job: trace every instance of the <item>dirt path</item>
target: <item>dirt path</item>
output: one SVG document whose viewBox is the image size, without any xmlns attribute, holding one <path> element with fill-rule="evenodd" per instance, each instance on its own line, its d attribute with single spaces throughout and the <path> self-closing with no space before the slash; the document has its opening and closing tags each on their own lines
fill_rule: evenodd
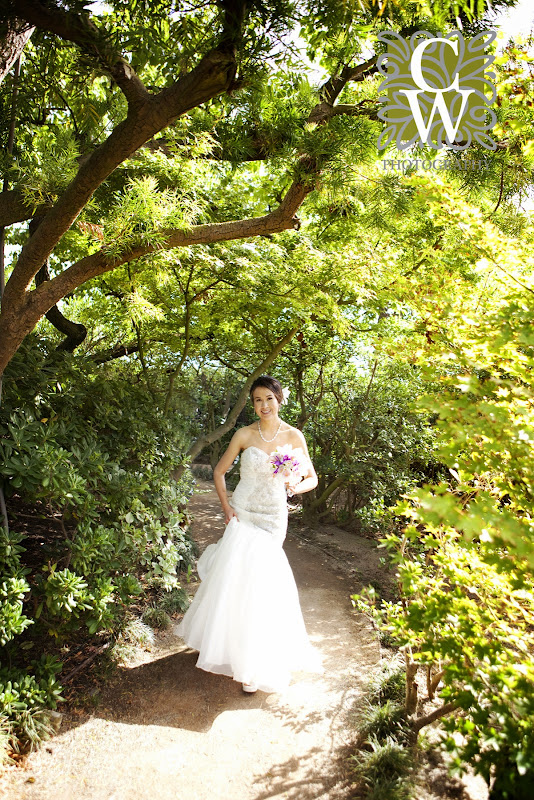
<svg viewBox="0 0 534 800">
<path fill-rule="evenodd" d="M 195 667 L 197 654 L 187 649 L 172 631 L 158 637 L 157 644 L 145 661 L 120 670 L 104 691 L 99 706 L 91 716 L 66 718 L 62 730 L 45 748 L 29 757 L 26 770 L 16 770 L 9 791 L 10 800 L 243 800 L 291 799 L 296 800 L 341 800 L 349 795 L 350 774 L 346 758 L 352 734 L 347 721 L 357 705 L 369 672 L 379 661 L 379 645 L 367 619 L 353 611 L 348 595 L 359 588 L 359 580 L 350 578 L 322 548 L 303 541 L 297 530 L 286 539 L 285 548 L 297 582 L 308 633 L 324 656 L 324 675 L 297 674 L 286 693 L 244 695 L 239 684 L 226 677 L 209 674 Z M 191 501 L 196 538 L 202 550 L 223 533 L 223 522 L 215 493 L 208 483 Z M 373 546 L 363 541 L 359 553 L 348 553 L 359 573 L 378 559 Z M 332 530 L 323 536 L 334 546 Z M 338 552 L 347 552 L 340 541 Z"/>
</svg>

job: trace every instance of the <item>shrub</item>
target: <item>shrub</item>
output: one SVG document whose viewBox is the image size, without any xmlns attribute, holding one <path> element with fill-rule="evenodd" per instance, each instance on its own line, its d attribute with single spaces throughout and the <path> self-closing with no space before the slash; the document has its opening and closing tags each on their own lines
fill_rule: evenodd
<svg viewBox="0 0 534 800">
<path fill-rule="evenodd" d="M 10 752 L 16 751 L 17 747 L 17 743 L 16 738 L 13 732 L 13 723 L 6 715 L 0 715 L 0 766 L 13 762 L 10 756 Z"/>
<path fill-rule="evenodd" d="M 439 415 L 439 453 L 455 482 L 419 487 L 397 509 L 405 523 L 404 531 L 387 535 L 383 540 L 399 573 L 400 602 L 378 604 L 371 591 L 359 599 L 404 650 L 412 679 L 419 668 L 436 670 L 430 688 L 441 680 L 442 705 L 431 714 L 413 720 L 414 731 L 444 715 L 445 745 L 451 751 L 453 768 L 461 773 L 467 763 L 489 783 L 495 778 L 495 796 L 515 798 L 528 791 L 534 769 L 534 582 L 531 574 L 534 563 L 534 514 L 532 436 L 534 421 L 534 393 L 532 379 L 534 292 L 511 294 L 493 313 L 477 321 L 459 319 L 451 329 L 455 338 L 453 353 L 448 343 L 442 354 L 444 389 L 439 397 L 421 397 L 417 405 Z M 416 711 L 417 691 L 413 682 L 413 706 L 409 713 Z"/>
<path fill-rule="evenodd" d="M 183 588 L 175 588 L 168 592 L 164 593 L 159 602 L 160 607 L 165 610 L 169 615 L 177 612 L 185 612 L 189 606 L 190 602 L 187 594 Z"/>
<path fill-rule="evenodd" d="M 381 704 L 390 701 L 397 704 L 401 704 L 405 701 L 406 685 L 406 676 L 405 672 L 404 661 L 397 657 L 386 659 L 382 659 L 378 668 L 373 674 L 370 679 L 368 689 L 368 694 L 369 702 Z"/>
<path fill-rule="evenodd" d="M 46 720 L 36 712 L 60 700 L 59 684 L 27 661 L 33 642 L 46 651 L 75 636 L 84 628 L 89 636 L 105 630 L 112 634 L 123 627 L 129 605 L 150 590 L 178 591 L 180 570 L 187 571 L 193 559 L 194 547 L 190 539 L 185 506 L 193 483 L 186 473 L 179 484 L 169 478 L 172 471 L 182 460 L 186 442 L 176 420 L 157 413 L 149 391 L 120 374 L 69 354 L 49 353 L 30 335 L 11 362 L 4 376 L 3 404 L 0 410 L 0 474 L 9 507 L 11 497 L 28 509 L 39 507 L 50 520 L 55 534 L 45 536 L 30 529 L 31 537 L 26 538 L 12 522 L 11 530 L 0 529 L 0 629 L 2 684 L 0 710 L 13 724 L 12 733 L 31 743 L 46 733 Z M 152 632 L 146 627 L 136 635 L 149 643 Z M 126 647 L 136 637 L 131 630 L 122 641 Z"/>
<path fill-rule="evenodd" d="M 0 583 L 0 644 L 3 646 L 15 636 L 25 630 L 33 621 L 23 613 L 23 598 L 30 588 L 28 584 L 25 580 L 14 577 L 8 577 Z"/>
<path fill-rule="evenodd" d="M 4 667 L 0 667 L 0 705 L 3 715 L 7 720 L 6 731 L 9 727 L 9 743 L 13 748 L 15 740 L 23 750 L 37 749 L 41 741 L 51 736 L 52 729 L 45 709 L 55 709 L 62 699 L 60 686 L 55 676 L 63 666 L 56 658 L 43 655 L 39 661 L 33 661 L 28 670 L 23 670 Z"/>
</svg>

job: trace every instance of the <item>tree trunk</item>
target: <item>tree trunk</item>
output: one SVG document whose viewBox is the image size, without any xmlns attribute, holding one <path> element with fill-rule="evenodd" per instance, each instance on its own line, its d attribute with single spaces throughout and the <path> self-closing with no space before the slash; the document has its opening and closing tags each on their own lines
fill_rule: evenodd
<svg viewBox="0 0 534 800">
<path fill-rule="evenodd" d="M 417 707 L 418 695 L 418 688 L 415 679 L 418 669 L 418 665 L 412 661 L 407 652 L 405 655 L 406 663 L 406 688 L 405 707 L 407 715 L 415 713 Z"/>
<path fill-rule="evenodd" d="M 338 487 L 341 487 L 345 480 L 345 477 L 338 477 L 322 492 L 320 496 L 312 501 L 309 505 L 307 510 L 311 511 L 315 511 L 321 508 L 325 504 L 327 500 Z"/>
<path fill-rule="evenodd" d="M 21 54 L 26 44 L 35 29 L 26 22 L 17 18 L 6 20 L 0 27 L 0 85 Z"/>
</svg>

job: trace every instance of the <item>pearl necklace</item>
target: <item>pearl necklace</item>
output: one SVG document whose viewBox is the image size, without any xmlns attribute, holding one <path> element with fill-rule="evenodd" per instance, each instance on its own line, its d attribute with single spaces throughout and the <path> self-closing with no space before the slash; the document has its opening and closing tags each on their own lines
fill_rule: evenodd
<svg viewBox="0 0 534 800">
<path fill-rule="evenodd" d="M 258 428 L 261 439 L 266 443 L 270 443 L 274 441 L 274 440 L 278 435 L 281 429 L 282 425 L 282 421 L 280 420 L 279 426 L 277 431 L 275 435 L 272 439 L 269 440 L 264 437 L 262 433 L 261 428 L 260 420 L 258 420 Z"/>
</svg>

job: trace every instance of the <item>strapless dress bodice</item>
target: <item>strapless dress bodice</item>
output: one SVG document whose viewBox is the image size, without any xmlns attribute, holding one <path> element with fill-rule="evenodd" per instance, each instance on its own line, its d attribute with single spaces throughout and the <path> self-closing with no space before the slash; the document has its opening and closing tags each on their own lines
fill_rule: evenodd
<svg viewBox="0 0 534 800">
<path fill-rule="evenodd" d="M 273 475 L 269 460 L 269 454 L 257 447 L 251 446 L 242 451 L 240 466 L 240 480 L 232 496 L 230 503 L 236 512 L 239 519 L 244 522 L 248 522 L 269 533 L 282 543 L 286 535 L 287 523 L 287 498 L 285 485 L 282 475 Z"/>
</svg>

